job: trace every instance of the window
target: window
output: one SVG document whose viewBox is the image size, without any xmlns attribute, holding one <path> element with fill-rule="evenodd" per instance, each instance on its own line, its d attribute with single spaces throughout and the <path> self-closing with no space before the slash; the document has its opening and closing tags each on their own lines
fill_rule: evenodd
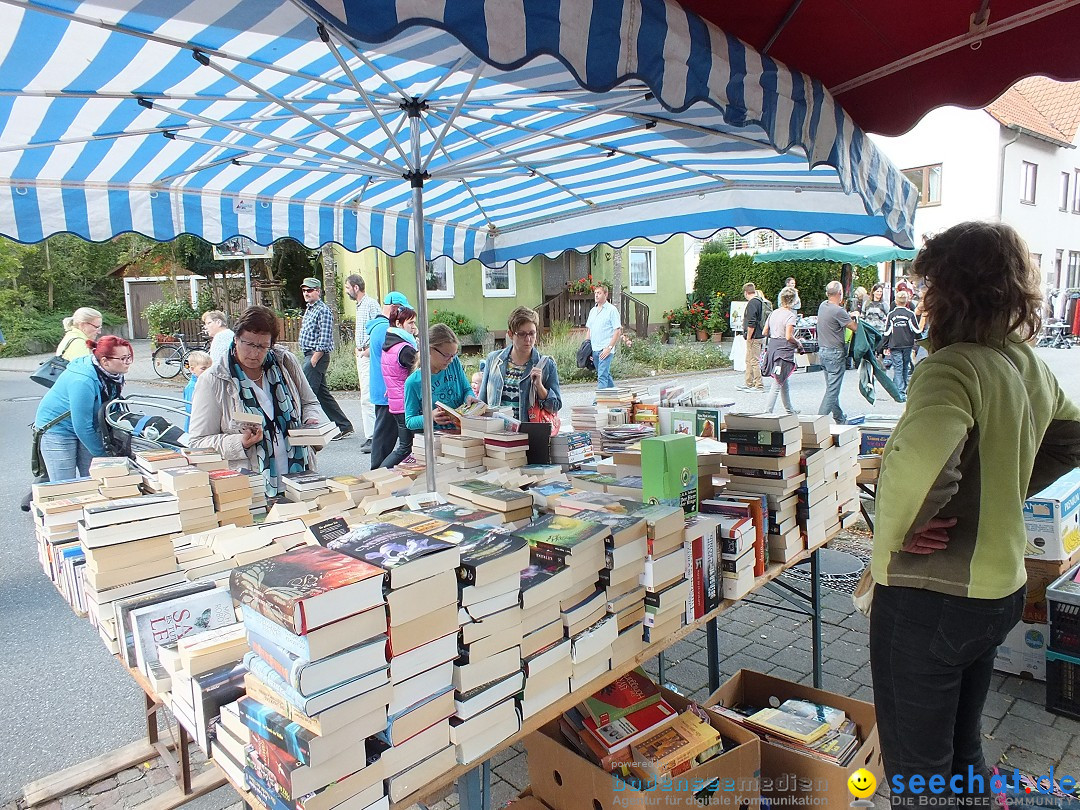
<svg viewBox="0 0 1080 810">
<path fill-rule="evenodd" d="M 1068 261 L 1068 276 L 1066 286 L 1068 288 L 1073 288 L 1080 287 L 1080 252 L 1076 251 L 1070 251 Z"/>
<path fill-rule="evenodd" d="M 1076 169 L 1074 172 L 1073 188 L 1072 195 L 1072 205 L 1071 207 L 1072 213 L 1080 214 L 1080 169 Z"/>
<path fill-rule="evenodd" d="M 483 279 L 483 297 L 516 297 L 516 262 L 510 261 L 505 266 L 498 268 L 482 267 Z"/>
<path fill-rule="evenodd" d="M 941 189 L 942 167 L 941 163 L 904 170 L 903 175 L 914 184 L 919 191 L 918 207 L 932 206 L 941 204 Z"/>
<path fill-rule="evenodd" d="M 1037 165 L 1026 161 L 1022 161 L 1021 166 L 1021 192 L 1020 201 L 1025 204 L 1035 204 L 1036 198 L 1037 172 Z"/>
<path fill-rule="evenodd" d="M 1064 252 L 1061 248 L 1055 251 L 1054 274 L 1051 284 L 1055 287 L 1060 287 L 1063 279 L 1062 273 L 1064 257 Z"/>
<path fill-rule="evenodd" d="M 427 263 L 426 291 L 428 299 L 445 299 L 454 297 L 454 265 L 448 257 L 443 256 Z"/>
<path fill-rule="evenodd" d="M 656 282 L 655 248 L 630 248 L 629 253 L 629 289 L 631 293 L 655 293 L 657 289 Z"/>
<path fill-rule="evenodd" d="M 1070 202 L 1070 172 L 1061 172 L 1060 179 L 1059 210 L 1064 211 L 1068 210 Z"/>
</svg>

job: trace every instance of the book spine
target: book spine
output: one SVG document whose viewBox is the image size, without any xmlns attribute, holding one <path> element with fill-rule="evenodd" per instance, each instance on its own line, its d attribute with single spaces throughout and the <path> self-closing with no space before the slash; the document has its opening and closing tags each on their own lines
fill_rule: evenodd
<svg viewBox="0 0 1080 810">
<path fill-rule="evenodd" d="M 310 649 L 306 638 L 290 632 L 285 628 L 256 610 L 250 604 L 242 604 L 241 608 L 245 627 L 259 636 L 303 660 L 310 660 Z"/>
<path fill-rule="evenodd" d="M 768 470 L 755 468 L 737 467 L 728 465 L 726 468 L 727 472 L 732 475 L 737 475 L 749 478 L 757 478 L 769 480 L 780 481 L 787 480 L 789 476 L 785 470 Z"/>
<path fill-rule="evenodd" d="M 747 455 L 778 458 L 788 456 L 786 446 L 775 446 L 728 441 L 727 446 L 727 453 L 731 455 Z"/>
<path fill-rule="evenodd" d="M 705 604 L 704 608 L 706 612 L 710 612 L 718 608 L 720 602 L 719 561 L 718 545 L 715 536 L 705 536 L 703 548 L 703 565 Z"/>
<path fill-rule="evenodd" d="M 684 569 L 684 578 L 691 583 L 691 587 L 688 591 L 685 601 L 685 617 L 688 624 L 693 622 L 697 608 L 695 603 L 697 594 L 696 589 L 693 585 L 695 580 L 695 572 L 694 545 L 696 540 L 684 541 L 685 566 Z"/>
<path fill-rule="evenodd" d="M 752 444 L 765 447 L 782 447 L 786 444 L 783 432 L 771 431 L 758 431 L 750 429 L 730 429 L 721 432 L 721 439 L 726 442 L 740 444 Z"/>
<path fill-rule="evenodd" d="M 300 691 L 300 680 L 305 662 L 294 655 L 274 644 L 250 629 L 248 635 L 248 641 L 252 650 L 294 688 Z"/>
<path fill-rule="evenodd" d="M 693 569 L 692 590 L 694 594 L 694 619 L 702 617 L 705 612 L 704 554 L 703 547 L 703 538 L 694 538 L 693 545 Z"/>
<path fill-rule="evenodd" d="M 567 550 L 542 544 L 537 544 L 531 546 L 531 555 L 534 560 L 547 564 L 553 564 L 561 566 L 567 565 L 571 555 Z"/>
<path fill-rule="evenodd" d="M 321 726 L 317 720 L 306 715 L 287 701 L 280 693 L 256 676 L 250 673 L 245 679 L 247 696 L 316 734 L 321 734 Z"/>
<path fill-rule="evenodd" d="M 260 747 L 253 740 L 246 755 L 245 775 L 253 794 L 263 802 L 267 810 L 295 810 L 295 800 L 289 793 L 287 788 L 280 782 L 277 774 L 270 763 L 262 760 L 258 752 Z"/>
<path fill-rule="evenodd" d="M 249 731 L 282 749 L 299 762 L 306 764 L 310 764 L 310 752 L 307 742 L 308 731 L 294 722 L 270 708 L 250 698 L 240 700 L 239 709 L 240 718 Z"/>
<path fill-rule="evenodd" d="M 253 652 L 249 652 L 244 658 L 244 664 L 250 672 L 254 674 L 271 688 L 280 692 L 281 696 L 296 709 L 303 714 L 309 714 L 310 700 L 302 695 L 289 684 L 268 664 Z"/>
</svg>

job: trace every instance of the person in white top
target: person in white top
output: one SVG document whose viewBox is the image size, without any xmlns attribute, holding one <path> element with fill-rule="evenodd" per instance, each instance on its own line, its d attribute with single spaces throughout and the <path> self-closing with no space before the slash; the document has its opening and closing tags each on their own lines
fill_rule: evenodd
<svg viewBox="0 0 1080 810">
<path fill-rule="evenodd" d="M 206 334 L 211 338 L 209 353 L 213 362 L 215 363 L 227 356 L 234 337 L 234 332 L 228 328 L 227 316 L 222 311 L 215 310 L 205 312 L 202 316 L 202 320 Z"/>
<path fill-rule="evenodd" d="M 593 361 L 597 371 L 597 388 L 601 389 L 614 387 L 614 382 L 610 371 L 613 358 L 622 330 L 618 308 L 608 302 L 608 292 L 606 287 L 599 285 L 594 288 L 594 299 L 595 305 L 588 315 L 586 326 L 593 351 Z"/>
<path fill-rule="evenodd" d="M 359 274 L 351 274 L 345 282 L 345 291 L 349 298 L 355 302 L 356 309 L 355 326 L 355 348 L 361 409 L 364 442 L 361 448 L 362 452 L 370 453 L 372 436 L 374 431 L 375 407 L 371 401 L 369 385 L 370 377 L 370 336 L 367 331 L 368 321 L 381 313 L 381 308 L 377 300 L 366 294 L 365 280 Z"/>
</svg>

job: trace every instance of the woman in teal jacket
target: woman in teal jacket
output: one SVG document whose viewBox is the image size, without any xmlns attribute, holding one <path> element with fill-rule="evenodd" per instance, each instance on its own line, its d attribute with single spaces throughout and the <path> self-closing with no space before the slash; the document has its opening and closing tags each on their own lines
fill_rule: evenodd
<svg viewBox="0 0 1080 810">
<path fill-rule="evenodd" d="M 125 339 L 109 335 L 93 344 L 90 354 L 72 360 L 40 402 L 35 417 L 35 427 L 40 429 L 58 419 L 41 437 L 40 447 L 50 481 L 56 482 L 87 476 L 92 458 L 107 455 L 100 416 L 103 403 L 120 395 L 124 382 L 124 375 L 132 363 L 133 351 L 131 344 Z"/>
<path fill-rule="evenodd" d="M 459 344 L 456 334 L 445 324 L 435 324 L 430 328 L 428 341 L 429 347 L 433 403 L 437 401 L 455 408 L 469 401 L 475 401 L 469 379 L 457 355 Z M 424 415 L 422 409 L 422 385 L 421 372 L 417 368 L 406 380 L 404 389 L 406 428 L 419 433 L 424 427 Z M 446 431 L 454 429 L 457 423 L 441 409 L 434 409 L 434 429 Z"/>
</svg>

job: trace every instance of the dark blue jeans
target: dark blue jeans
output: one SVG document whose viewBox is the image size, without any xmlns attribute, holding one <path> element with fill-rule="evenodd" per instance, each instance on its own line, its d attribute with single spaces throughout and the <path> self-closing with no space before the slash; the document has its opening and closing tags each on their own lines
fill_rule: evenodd
<svg viewBox="0 0 1080 810">
<path fill-rule="evenodd" d="M 932 799 L 937 807 L 990 807 L 988 773 L 981 742 L 981 721 L 997 648 L 1022 615 L 1025 588 L 1001 599 L 983 600 L 947 595 L 922 589 L 876 585 L 875 591 L 870 623 L 870 659 L 881 749 L 894 807 L 917 807 Z M 934 796 L 924 788 L 921 795 L 894 790 L 897 777 L 907 786 L 912 775 L 922 777 L 926 786 L 932 776 L 941 775 L 947 785 L 955 774 L 963 775 L 964 793 L 957 797 L 947 787 L 944 795 Z M 966 792 L 968 768 L 983 778 L 983 791 Z"/>
<path fill-rule="evenodd" d="M 890 351 L 890 361 L 893 373 L 893 380 L 900 394 L 906 395 L 907 389 L 913 366 L 913 347 L 894 349 Z"/>
</svg>

